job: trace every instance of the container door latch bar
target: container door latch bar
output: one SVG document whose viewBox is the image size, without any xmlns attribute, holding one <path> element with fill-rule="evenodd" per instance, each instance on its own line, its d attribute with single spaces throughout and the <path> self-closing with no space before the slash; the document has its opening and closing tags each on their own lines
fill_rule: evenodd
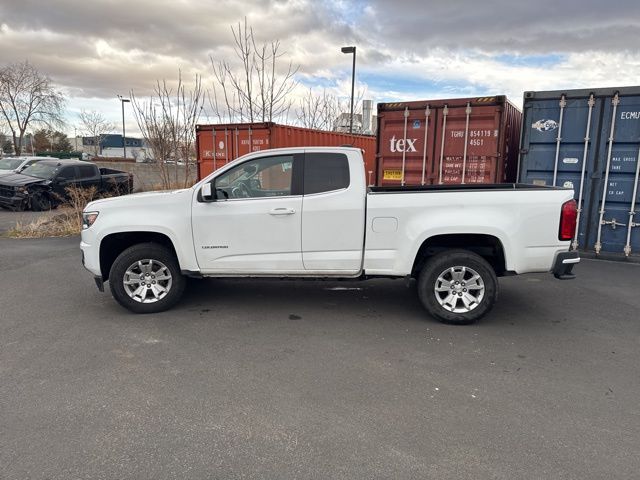
<svg viewBox="0 0 640 480">
<path fill-rule="evenodd" d="M 562 94 L 559 103 L 560 108 L 560 112 L 558 128 L 558 134 L 556 140 L 556 147 L 554 167 L 553 180 L 553 186 L 556 186 L 557 181 L 558 165 L 559 160 L 560 146 L 562 138 L 562 130 L 563 122 L 564 110 L 566 106 L 566 98 L 564 94 Z"/>
<path fill-rule="evenodd" d="M 444 157 L 445 137 L 446 127 L 448 112 L 448 107 L 449 106 L 445 105 L 442 112 L 443 118 L 442 128 L 441 143 L 440 161 L 439 170 L 439 184 L 443 184 L 443 171 Z"/>
<path fill-rule="evenodd" d="M 425 111 L 425 127 L 423 147 L 423 157 L 422 172 L 421 185 L 424 186 L 425 184 L 425 172 L 426 168 L 427 148 L 427 138 L 429 122 L 430 112 L 430 108 L 427 104 Z"/>
<path fill-rule="evenodd" d="M 471 106 L 469 101 L 466 106 L 465 112 L 466 116 L 465 127 L 465 133 L 463 155 L 463 164 L 461 180 L 461 184 L 465 184 L 466 165 L 467 159 L 468 141 L 469 127 L 469 123 L 471 112 Z"/>
<path fill-rule="evenodd" d="M 623 227 L 623 224 L 619 223 L 614 219 L 608 221 L 604 219 L 606 200 L 609 184 L 609 178 L 611 163 L 612 150 L 614 139 L 616 120 L 617 108 L 620 102 L 618 93 L 617 92 L 612 100 L 613 106 L 610 133 L 608 140 L 608 148 L 606 168 L 602 194 L 601 207 L 599 211 L 599 218 L 597 236 L 597 240 L 594 248 L 596 254 L 599 254 L 602 248 L 601 238 L 602 228 L 603 225 L 610 225 L 614 228 L 619 225 Z"/>
<path fill-rule="evenodd" d="M 636 168 L 633 192 L 629 215 L 626 243 L 624 248 L 624 252 L 627 257 L 631 254 L 631 238 L 632 228 L 640 226 L 640 223 L 634 222 L 636 203 L 640 173 L 640 148 L 636 162 Z"/>
<path fill-rule="evenodd" d="M 583 199 L 584 183 L 588 151 L 590 139 L 590 131 L 592 114 L 595 103 L 595 99 L 593 94 L 591 94 L 588 101 L 589 108 L 588 113 L 587 122 L 584 140 L 584 146 L 581 170 L 581 175 L 578 200 L 577 205 L 577 215 L 575 235 L 572 244 L 572 248 L 577 251 L 578 247 L 578 239 L 581 216 L 583 205 Z"/>
</svg>

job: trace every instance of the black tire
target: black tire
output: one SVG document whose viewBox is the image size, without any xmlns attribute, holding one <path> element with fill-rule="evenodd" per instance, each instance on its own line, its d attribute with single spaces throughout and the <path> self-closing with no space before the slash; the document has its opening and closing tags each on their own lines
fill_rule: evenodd
<svg viewBox="0 0 640 480">
<path fill-rule="evenodd" d="M 52 206 L 52 202 L 50 198 L 46 193 L 42 192 L 34 193 L 31 199 L 31 210 L 36 211 L 46 211 L 51 210 Z"/>
<path fill-rule="evenodd" d="M 110 290 L 116 301 L 129 310 L 135 313 L 155 313 L 167 310 L 174 306 L 181 298 L 185 288 L 186 279 L 180 272 L 180 267 L 172 251 L 162 245 L 154 243 L 141 243 L 128 248 L 117 257 L 111 268 L 109 275 Z M 150 303 L 143 303 L 131 297 L 125 289 L 124 281 L 127 270 L 135 263 L 143 260 L 153 260 L 162 264 L 170 271 L 171 279 L 167 293 L 161 298 Z M 151 297 L 152 292 L 148 292 L 145 296 Z"/>
<path fill-rule="evenodd" d="M 498 284 L 495 272 L 491 265 L 482 257 L 468 250 L 449 250 L 431 257 L 420 272 L 418 284 L 418 294 L 422 303 L 430 315 L 445 323 L 461 325 L 470 324 L 475 322 L 487 314 L 492 308 L 497 298 Z M 443 278 L 450 278 L 451 274 L 453 268 L 456 275 L 464 275 L 466 279 L 472 282 L 465 287 L 472 286 L 468 290 L 464 287 L 466 282 L 458 280 L 458 284 L 452 281 L 453 286 L 450 297 L 450 291 L 435 292 L 436 287 L 443 288 L 452 288 L 439 280 L 440 275 L 445 274 Z M 467 307 L 465 305 L 469 298 L 464 292 L 469 292 L 470 297 L 479 297 L 479 290 L 480 281 L 472 280 L 473 276 L 467 269 L 471 269 L 479 275 L 484 290 L 481 299 Z M 458 296 L 464 295 L 464 301 L 453 294 L 459 290 Z M 464 271 L 455 269 L 455 267 L 465 267 Z M 464 309 L 472 308 L 468 311 L 451 311 Z M 442 305 L 438 297 L 449 306 Z"/>
</svg>

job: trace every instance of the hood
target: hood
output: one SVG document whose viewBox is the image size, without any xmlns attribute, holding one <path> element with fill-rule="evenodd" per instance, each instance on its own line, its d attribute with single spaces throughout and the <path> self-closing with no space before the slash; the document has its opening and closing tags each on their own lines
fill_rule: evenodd
<svg viewBox="0 0 640 480">
<path fill-rule="evenodd" d="M 15 171 L 13 170 L 0 169 L 0 175 L 4 175 L 12 173 L 15 173 Z"/>
<path fill-rule="evenodd" d="M 10 173 L 5 175 L 0 176 L 0 184 L 7 186 L 23 186 L 27 185 L 40 183 L 44 184 L 50 182 L 47 180 L 17 173 Z"/>
<path fill-rule="evenodd" d="M 118 207 L 122 205 L 133 204 L 141 205 L 144 204 L 162 204 L 180 195 L 190 191 L 190 189 L 182 189 L 178 190 L 158 191 L 136 193 L 97 200 L 91 202 L 86 206 L 84 210 L 97 209 L 113 207 Z"/>
</svg>

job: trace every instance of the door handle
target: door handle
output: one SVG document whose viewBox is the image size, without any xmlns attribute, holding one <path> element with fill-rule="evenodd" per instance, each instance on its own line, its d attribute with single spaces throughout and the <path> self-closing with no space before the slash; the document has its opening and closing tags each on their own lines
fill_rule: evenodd
<svg viewBox="0 0 640 480">
<path fill-rule="evenodd" d="M 290 215 L 295 213 L 295 209 L 286 207 L 279 207 L 281 208 L 276 208 L 272 209 L 269 213 L 271 215 L 277 216 L 278 215 Z"/>
</svg>

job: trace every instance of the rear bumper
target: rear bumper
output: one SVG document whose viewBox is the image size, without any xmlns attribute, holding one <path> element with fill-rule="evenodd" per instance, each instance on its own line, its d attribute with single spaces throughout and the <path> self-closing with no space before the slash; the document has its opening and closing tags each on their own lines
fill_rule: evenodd
<svg viewBox="0 0 640 480">
<path fill-rule="evenodd" d="M 562 280 L 574 279 L 576 275 L 572 273 L 573 266 L 581 261 L 577 251 L 570 251 L 568 252 L 561 252 L 557 255 L 552 272 L 555 278 Z"/>
</svg>

